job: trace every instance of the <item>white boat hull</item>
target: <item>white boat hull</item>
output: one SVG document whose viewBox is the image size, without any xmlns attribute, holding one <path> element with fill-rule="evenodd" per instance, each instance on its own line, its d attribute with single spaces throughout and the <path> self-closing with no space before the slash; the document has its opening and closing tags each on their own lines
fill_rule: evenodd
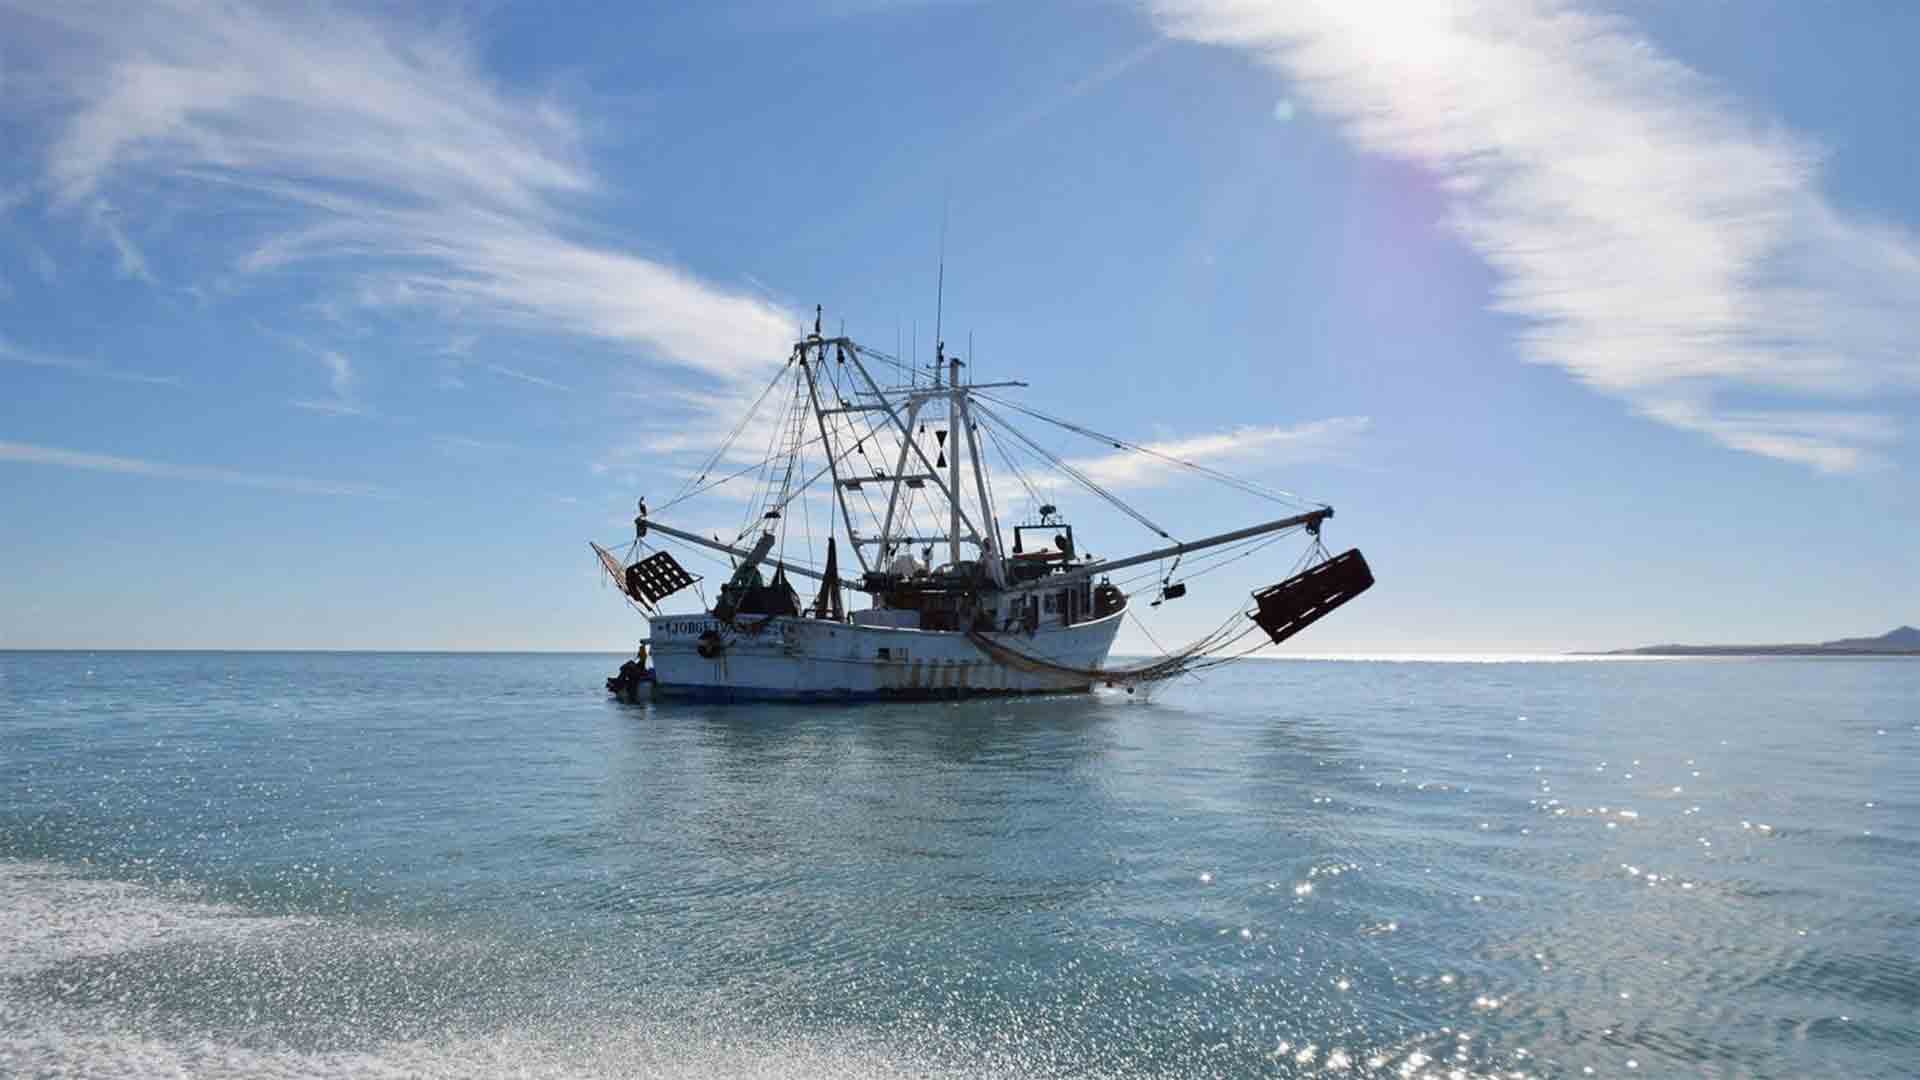
<svg viewBox="0 0 1920 1080">
<path fill-rule="evenodd" d="M 964 633 L 856 625 L 809 618 L 742 616 L 731 626 L 712 617 L 659 615 L 649 619 L 656 696 L 705 700 L 764 700 L 819 701 L 956 699 L 983 695 L 1082 692 L 1092 689 L 1096 679 L 1005 664 L 988 655 Z M 1009 650 L 1060 666 L 1084 670 L 1103 668 L 1125 612 L 1068 626 L 988 635 Z"/>
</svg>

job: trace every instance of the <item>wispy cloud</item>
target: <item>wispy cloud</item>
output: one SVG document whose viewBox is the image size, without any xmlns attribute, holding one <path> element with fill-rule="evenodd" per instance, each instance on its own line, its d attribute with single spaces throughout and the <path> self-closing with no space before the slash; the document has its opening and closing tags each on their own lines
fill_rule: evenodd
<svg viewBox="0 0 1920 1080">
<path fill-rule="evenodd" d="M 118 271 L 122 277 L 151 282 L 153 278 L 144 254 L 127 235 L 121 226 L 119 212 L 110 201 L 103 198 L 93 198 L 87 202 L 87 216 L 94 230 L 102 236 L 116 252 Z"/>
<path fill-rule="evenodd" d="M 534 385 L 567 393 L 572 389 L 568 386 L 547 378 L 497 364 L 487 364 L 486 369 L 500 375 Z"/>
<path fill-rule="evenodd" d="M 1165 40 L 1155 39 L 1115 57 L 1104 64 L 1048 95 L 1036 99 L 989 130 L 985 136 L 987 140 L 999 139 L 1025 129 L 1057 112 L 1075 101 L 1115 80 L 1162 51 L 1166 45 Z"/>
<path fill-rule="evenodd" d="M 511 444 L 493 440 L 485 440 L 464 436 L 441 434 L 432 436 L 431 441 L 437 446 L 467 451 L 488 452 L 509 452 L 519 449 Z"/>
<path fill-rule="evenodd" d="M 664 455 L 685 455 L 685 462 L 700 461 L 727 446 L 717 465 L 726 469 L 763 460 L 790 436 L 788 411 L 795 403 L 789 392 L 795 384 L 777 385 L 786 376 L 775 377 L 778 365 L 767 364 L 750 379 L 735 379 L 706 388 L 659 386 L 631 381 L 644 389 L 613 391 L 618 396 L 645 404 L 647 423 L 631 430 L 619 443 L 607 449 L 599 465 L 623 470 Z M 768 379 L 774 378 L 776 385 L 769 387 Z"/>
<path fill-rule="evenodd" d="M 169 375 L 159 375 L 121 370 L 79 358 L 40 352 L 23 348 L 4 337 L 0 337 L 0 359 L 32 366 L 62 370 L 80 376 L 151 385 L 178 385 L 179 378 Z"/>
<path fill-rule="evenodd" d="M 1890 419 L 1851 407 L 1742 408 L 1759 394 L 1853 404 L 1920 383 L 1920 240 L 1899 228 L 1841 215 L 1819 193 L 1817 150 L 1791 134 L 1749 115 L 1698 74 L 1662 53 L 1624 21 L 1580 12 L 1553 0 L 1417 5 L 1354 0 L 1333 4 L 1269 4 L 1243 0 L 1162 0 L 1156 8 L 1168 35 L 1242 49 L 1284 76 L 1306 103 L 1333 119 L 1366 150 L 1416 160 L 1435 172 L 1452 203 L 1452 225 L 1500 276 L 1495 307 L 1524 321 L 1527 358 L 1559 366 L 1652 419 L 1709 436 L 1728 446 L 1829 471 L 1857 469 L 1897 434 Z"/>
<path fill-rule="evenodd" d="M 349 398 L 354 390 L 355 376 L 351 362 L 346 356 L 334 350 L 325 350 L 320 355 L 329 372 L 329 385 L 334 395 L 339 398 Z"/>
<path fill-rule="evenodd" d="M 511 457 L 521 456 L 523 452 L 521 448 L 508 443 L 453 434 L 437 434 L 430 437 L 429 444 L 438 455 L 452 461 L 468 464 L 494 464 Z"/>
<path fill-rule="evenodd" d="M 377 486 L 344 484 L 292 476 L 249 472 L 219 468 L 175 464 L 0 440 L 0 462 L 45 466 L 181 480 L 211 482 L 239 486 L 317 495 L 392 498 L 392 494 Z"/>
<path fill-rule="evenodd" d="M 352 284 L 346 291 L 362 303 L 436 306 L 454 315 L 597 337 L 632 346 L 664 361 L 724 376 L 783 352 L 796 320 L 774 304 L 709 282 L 669 263 L 576 239 L 590 230 L 572 211 L 599 189 L 574 118 L 559 101 L 504 90 L 482 72 L 470 45 L 456 34 L 331 8 L 172 0 L 138 7 L 84 3 L 21 7 L 18 16 L 50 22 L 81 48 L 48 50 L 54 80 L 68 89 L 69 112 L 46 156 L 45 179 L 57 206 L 85 209 L 119 254 L 123 273 L 146 277 L 151 260 L 132 244 L 123 223 L 138 194 L 164 188 L 173 200 L 205 207 L 247 199 L 274 212 L 245 219 L 278 221 L 273 231 L 256 236 L 236 265 L 243 273 L 268 273 L 296 263 L 331 266 Z"/>
<path fill-rule="evenodd" d="M 317 346 L 296 336 L 269 330 L 268 334 L 285 342 L 317 360 L 326 372 L 329 392 L 327 396 L 290 399 L 289 404 L 308 411 L 330 415 L 363 417 L 376 415 L 375 411 L 361 400 L 357 392 L 359 378 L 351 358 L 336 349 Z"/>
<path fill-rule="evenodd" d="M 1266 426 L 1244 426 L 1228 430 L 1143 444 L 1145 448 L 1165 457 L 1232 471 L 1233 466 L 1262 468 L 1320 460 L 1351 449 L 1358 438 L 1371 428 L 1371 420 L 1365 417 L 1335 417 L 1288 427 Z M 1144 489 L 1158 486 L 1183 474 L 1177 466 L 1165 460 L 1136 452 L 1120 452 L 1101 456 L 1074 460 L 1070 464 L 1102 486 L 1117 489 Z"/>
<path fill-rule="evenodd" d="M 29 260 L 36 274 L 44 283 L 53 284 L 58 278 L 58 267 L 48 252 L 38 245 L 28 241 L 25 245 Z"/>
<path fill-rule="evenodd" d="M 351 400 L 335 398 L 290 398 L 288 404 L 300 409 L 326 415 L 364 417 L 376 415 L 370 408 Z"/>
</svg>

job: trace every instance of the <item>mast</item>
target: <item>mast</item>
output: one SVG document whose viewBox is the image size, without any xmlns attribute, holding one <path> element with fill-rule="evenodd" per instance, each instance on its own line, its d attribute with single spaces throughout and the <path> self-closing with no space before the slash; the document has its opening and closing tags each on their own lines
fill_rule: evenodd
<svg viewBox="0 0 1920 1080">
<path fill-rule="evenodd" d="M 965 433 L 981 512 L 986 528 L 990 531 L 996 552 L 1005 557 L 1004 540 L 1000 533 L 999 522 L 992 507 L 986 482 L 979 442 L 975 429 L 968 395 L 960 400 L 962 429 Z"/>
<path fill-rule="evenodd" d="M 860 359 L 859 352 L 856 348 L 850 354 L 855 366 L 879 407 L 886 412 L 904 444 L 927 470 L 927 478 L 931 479 L 952 507 L 952 513 L 977 542 L 980 534 L 958 504 L 954 490 L 940 474 L 938 469 L 913 439 L 910 427 L 903 423 L 884 392 Z"/>
<path fill-rule="evenodd" d="M 816 419 L 832 476 L 832 485 L 850 541 L 856 541 L 858 532 L 849 508 L 839 470 L 836 449 L 828 433 L 826 421 L 817 390 L 815 374 L 806 357 L 807 343 L 799 345 L 801 367 L 807 380 L 809 397 Z M 817 362 L 823 365 L 827 362 L 827 343 L 820 338 L 820 306 L 817 304 L 815 328 L 811 340 L 816 349 Z M 869 568 L 859 543 L 853 542 L 851 546 L 863 573 Z"/>
<path fill-rule="evenodd" d="M 960 490 L 959 475 L 960 459 L 959 446 L 961 417 L 963 413 L 962 403 L 964 392 L 960 386 L 961 360 L 957 357 L 950 360 L 949 430 L 949 488 L 953 494 L 950 500 L 950 564 L 957 565 L 960 561 L 960 508 L 958 495 Z"/>
<path fill-rule="evenodd" d="M 893 525 L 897 505 L 905 478 L 903 474 L 909 451 L 909 439 L 903 439 L 893 472 L 887 508 L 879 540 L 879 560 L 883 568 L 889 564 L 892 546 Z M 906 427 L 910 431 L 917 418 L 922 404 L 918 401 L 909 403 Z M 855 541 L 856 548 L 860 545 Z"/>
</svg>

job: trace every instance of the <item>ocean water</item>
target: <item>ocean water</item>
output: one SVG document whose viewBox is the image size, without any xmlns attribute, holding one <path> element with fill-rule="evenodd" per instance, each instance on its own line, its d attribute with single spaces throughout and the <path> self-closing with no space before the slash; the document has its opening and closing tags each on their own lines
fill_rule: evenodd
<svg viewBox="0 0 1920 1080">
<path fill-rule="evenodd" d="M 618 706 L 599 690 L 619 656 L 0 653 L 0 1076 L 1353 1077 L 1909 1077 L 1920 1074 L 1920 661 L 1812 659 L 1470 663 L 1253 661 L 1142 695 L 857 708 Z"/>
</svg>

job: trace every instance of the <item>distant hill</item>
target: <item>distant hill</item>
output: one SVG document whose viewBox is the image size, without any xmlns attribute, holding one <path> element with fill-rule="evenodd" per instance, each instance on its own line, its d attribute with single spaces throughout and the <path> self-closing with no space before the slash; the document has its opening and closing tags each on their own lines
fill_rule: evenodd
<svg viewBox="0 0 1920 1080">
<path fill-rule="evenodd" d="M 1699 645 L 1665 644 L 1610 651 L 1598 655 L 1681 656 L 1757 656 L 1780 655 L 1803 656 L 1838 655 L 1920 655 L 1920 630 L 1906 624 L 1877 637 L 1840 639 L 1821 643 L 1754 645 Z"/>
<path fill-rule="evenodd" d="M 1875 652 L 1901 652 L 1920 651 L 1920 629 L 1905 625 L 1874 638 L 1849 638 L 1823 643 L 1820 648 L 1835 650 L 1861 650 Z"/>
</svg>

